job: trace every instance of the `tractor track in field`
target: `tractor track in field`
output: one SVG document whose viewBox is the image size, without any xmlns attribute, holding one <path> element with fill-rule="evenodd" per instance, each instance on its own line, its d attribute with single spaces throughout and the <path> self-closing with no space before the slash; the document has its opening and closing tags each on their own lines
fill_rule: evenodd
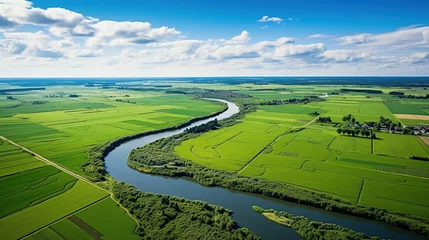
<svg viewBox="0 0 429 240">
<path fill-rule="evenodd" d="M 84 177 L 65 168 L 54 162 L 53 162 L 42 156 L 7 138 L 3 136 L 0 136 L 0 140 L 1 139 L 19 148 L 33 156 L 43 162 L 60 170 L 65 173 L 70 175 L 103 191 L 109 194 L 110 198 L 123 210 L 127 213 L 127 215 L 133 219 L 136 223 L 137 227 L 139 224 L 138 220 L 124 207 L 114 198 L 113 193 L 99 186 L 93 182 Z M 62 218 L 58 219 L 58 220 L 35 231 L 29 234 L 25 237 L 29 236 L 44 229 L 49 227 L 58 222 L 69 217 L 98 203 L 107 198 L 109 196 L 106 196 L 90 204 L 85 207 L 78 210 Z"/>
<path fill-rule="evenodd" d="M 277 141 L 282 137 L 288 133 L 295 129 L 301 128 L 305 128 L 310 125 L 318 119 L 318 117 L 315 118 L 301 127 L 291 128 L 287 130 L 283 133 L 277 136 L 274 140 L 269 143 L 260 151 L 253 157 L 240 169 L 235 172 L 238 174 L 239 174 L 249 166 L 252 161 L 253 161 L 269 147 L 267 146 L 270 146 Z"/>
</svg>

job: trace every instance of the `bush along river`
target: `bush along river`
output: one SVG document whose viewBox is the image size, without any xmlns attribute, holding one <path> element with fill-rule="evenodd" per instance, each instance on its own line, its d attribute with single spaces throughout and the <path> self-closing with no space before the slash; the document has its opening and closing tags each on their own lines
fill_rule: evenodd
<svg viewBox="0 0 429 240">
<path fill-rule="evenodd" d="M 239 112 L 239 107 L 235 104 L 224 100 L 216 99 L 208 99 L 214 101 L 218 101 L 227 104 L 228 108 L 227 110 L 215 116 L 194 122 L 181 128 L 156 133 L 137 138 L 123 143 L 109 152 L 105 158 L 105 167 L 109 175 L 118 180 L 135 186 L 138 190 L 187 198 L 193 200 L 202 200 L 212 204 L 223 206 L 233 211 L 233 219 L 241 226 L 247 228 L 263 239 L 302 239 L 302 237 L 292 229 L 273 222 L 253 210 L 252 206 L 256 205 L 266 209 L 273 209 L 288 212 L 297 216 L 301 215 L 315 221 L 330 223 L 334 223 L 358 232 L 362 232 L 368 235 L 389 239 L 425 239 L 423 236 L 376 221 L 327 211 L 321 209 L 275 199 L 255 194 L 250 194 L 217 187 L 206 187 L 185 178 L 180 178 L 168 177 L 146 174 L 133 169 L 127 165 L 127 159 L 130 152 L 134 149 L 153 142 L 157 140 L 175 135 L 181 133 L 187 128 L 197 126 L 206 123 L 215 119 L 220 120 L 228 118 Z"/>
</svg>

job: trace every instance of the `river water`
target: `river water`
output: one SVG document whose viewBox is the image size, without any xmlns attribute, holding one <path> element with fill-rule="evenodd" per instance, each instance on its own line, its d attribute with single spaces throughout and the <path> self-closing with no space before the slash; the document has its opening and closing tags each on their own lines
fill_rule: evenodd
<svg viewBox="0 0 429 240">
<path fill-rule="evenodd" d="M 252 208 L 253 204 L 266 208 L 271 208 L 281 211 L 286 211 L 295 215 L 302 215 L 312 220 L 337 224 L 370 235 L 377 236 L 388 239 L 396 239 L 400 240 L 409 239 L 425 239 L 424 237 L 405 230 L 399 229 L 380 222 L 355 217 L 343 214 L 333 213 L 316 208 L 270 198 L 254 194 L 249 194 L 217 187 L 206 187 L 185 178 L 178 178 L 159 176 L 139 172 L 127 166 L 127 158 L 132 149 L 146 145 L 159 139 L 171 136 L 182 132 L 187 128 L 203 124 L 215 119 L 221 120 L 230 117 L 239 112 L 238 106 L 233 103 L 224 100 L 216 99 L 210 99 L 214 101 L 218 101 L 228 104 L 228 109 L 224 112 L 214 117 L 195 122 L 188 126 L 180 129 L 157 133 L 131 140 L 122 144 L 110 152 L 105 159 L 105 166 L 109 174 L 118 181 L 122 181 L 132 185 L 138 189 L 143 191 L 182 197 L 194 200 L 202 200 L 212 204 L 223 206 L 233 211 L 233 218 L 240 226 L 245 227 L 264 239 L 303 239 L 293 230 L 270 221 L 261 214 L 255 212 Z"/>
</svg>

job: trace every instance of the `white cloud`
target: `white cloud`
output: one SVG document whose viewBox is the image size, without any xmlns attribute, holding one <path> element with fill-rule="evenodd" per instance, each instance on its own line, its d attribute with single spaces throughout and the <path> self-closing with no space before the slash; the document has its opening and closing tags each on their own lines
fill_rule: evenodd
<svg viewBox="0 0 429 240">
<path fill-rule="evenodd" d="M 361 33 L 348 36 L 336 37 L 336 41 L 330 41 L 335 36 L 318 33 L 304 38 L 282 37 L 275 39 L 269 39 L 264 35 L 254 36 L 252 31 L 253 42 L 248 31 L 244 30 L 237 36 L 213 39 L 189 39 L 173 26 L 156 26 L 144 21 L 123 21 L 101 20 L 62 8 L 38 8 L 30 2 L 21 0 L 0 0 L 0 65 L 2 69 L 0 76 L 21 76 L 27 74 L 42 76 L 47 74 L 69 76 L 109 76 L 210 75 L 283 75 L 287 74 L 300 75 L 314 74 L 318 75 L 401 74 L 429 74 L 429 27 L 418 25 L 409 26 L 385 33 Z M 259 20 L 265 25 L 272 22 L 279 23 L 283 21 L 299 21 L 299 18 L 284 18 L 264 16 Z"/>
<path fill-rule="evenodd" d="M 257 43 L 253 45 L 253 48 L 259 51 L 262 51 L 270 48 L 279 47 L 286 44 L 290 44 L 295 42 L 296 41 L 292 38 L 288 37 L 282 37 L 274 41 L 262 41 Z"/>
<path fill-rule="evenodd" d="M 243 30 L 240 35 L 234 37 L 229 40 L 225 41 L 226 44 L 241 44 L 246 43 L 251 39 L 250 36 L 249 32 L 248 32 L 245 30 Z"/>
<path fill-rule="evenodd" d="M 286 45 L 279 47 L 275 50 L 275 55 L 278 57 L 306 57 L 312 55 L 316 55 L 324 51 L 326 46 L 322 43 L 316 43 L 318 44 L 314 44 L 302 45 L 303 44 L 297 45 Z"/>
<path fill-rule="evenodd" d="M 341 37 L 338 39 L 340 40 L 342 45 L 357 44 L 363 44 L 370 43 L 376 41 L 376 40 L 372 34 L 365 33 L 361 34 Z"/>
<path fill-rule="evenodd" d="M 271 22 L 280 23 L 285 20 L 283 19 L 278 17 L 274 17 L 264 16 L 262 18 L 257 21 L 260 22 Z"/>
<path fill-rule="evenodd" d="M 324 60 L 331 61 L 339 63 L 354 62 L 358 61 L 363 60 L 368 57 L 370 57 L 366 54 L 358 51 L 352 50 L 326 50 L 320 55 Z"/>
<path fill-rule="evenodd" d="M 386 33 L 378 34 L 369 34 L 367 33 L 355 35 L 340 37 L 339 39 L 343 45 L 358 44 L 373 46 L 389 45 L 393 46 L 394 45 L 403 47 L 418 46 L 429 46 L 429 27 L 418 27 L 414 28 L 406 27 L 408 28 L 403 28 L 396 31 Z"/>
</svg>

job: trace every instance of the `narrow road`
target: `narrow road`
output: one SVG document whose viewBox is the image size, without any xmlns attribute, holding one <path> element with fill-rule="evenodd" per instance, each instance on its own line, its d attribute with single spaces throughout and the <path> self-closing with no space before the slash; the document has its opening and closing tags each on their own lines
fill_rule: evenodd
<svg viewBox="0 0 429 240">
<path fill-rule="evenodd" d="M 51 161 L 44 157 L 28 149 L 23 146 L 8 139 L 2 136 L 0 136 L 0 140 L 1 139 L 21 149 L 40 160 L 45 163 L 54 167 L 72 176 L 93 186 L 109 194 L 112 200 L 116 202 L 118 206 L 124 210 L 136 223 L 137 227 L 138 225 L 138 220 L 125 208 L 114 198 L 113 193 L 99 186 L 93 182 L 84 177 L 69 170 L 64 167 L 61 166 L 56 163 Z M 40 231 L 63 219 L 67 218 L 72 215 L 76 214 L 76 213 L 85 209 L 105 199 L 106 198 L 103 198 L 89 205 L 58 220 L 38 230 L 39 231 Z"/>
</svg>

